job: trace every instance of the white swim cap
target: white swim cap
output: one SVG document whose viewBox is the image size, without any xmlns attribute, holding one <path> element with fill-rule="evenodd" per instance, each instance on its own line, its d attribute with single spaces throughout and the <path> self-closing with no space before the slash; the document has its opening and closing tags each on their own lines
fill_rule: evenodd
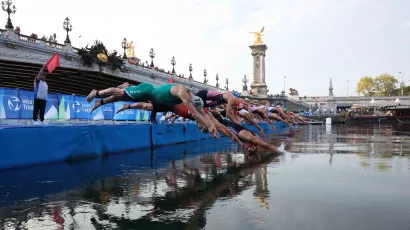
<svg viewBox="0 0 410 230">
<path fill-rule="evenodd" d="M 199 97 L 194 95 L 192 98 L 192 103 L 198 111 L 202 109 L 204 105 L 204 104 L 203 100 Z"/>
</svg>

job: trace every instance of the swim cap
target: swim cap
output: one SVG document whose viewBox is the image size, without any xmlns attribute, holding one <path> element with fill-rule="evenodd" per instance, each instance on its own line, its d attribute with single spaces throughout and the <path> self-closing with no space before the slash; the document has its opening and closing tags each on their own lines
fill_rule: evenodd
<svg viewBox="0 0 410 230">
<path fill-rule="evenodd" d="M 192 103 L 198 111 L 202 109 L 204 105 L 204 104 L 203 100 L 199 97 L 194 95 L 192 98 Z"/>
<path fill-rule="evenodd" d="M 287 112 L 289 110 L 286 108 L 284 108 L 284 111 Z"/>
<path fill-rule="evenodd" d="M 235 96 L 237 98 L 239 98 L 241 95 L 242 94 L 237 91 L 233 91 L 232 93 L 234 97 Z"/>
</svg>

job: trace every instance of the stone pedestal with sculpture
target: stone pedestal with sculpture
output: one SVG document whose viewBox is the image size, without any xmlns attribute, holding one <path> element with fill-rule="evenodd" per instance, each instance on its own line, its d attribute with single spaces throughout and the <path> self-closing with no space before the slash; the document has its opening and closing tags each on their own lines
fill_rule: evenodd
<svg viewBox="0 0 410 230">
<path fill-rule="evenodd" d="M 263 42 L 261 38 L 261 36 L 263 36 L 264 27 L 258 32 L 252 32 L 255 36 L 255 43 L 250 46 L 251 50 L 251 54 L 253 59 L 253 70 L 252 74 L 253 74 L 252 80 L 251 89 L 252 94 L 255 94 L 255 96 L 262 97 L 267 97 L 267 91 L 268 93 L 267 86 L 265 80 L 265 59 L 267 47 Z"/>
</svg>

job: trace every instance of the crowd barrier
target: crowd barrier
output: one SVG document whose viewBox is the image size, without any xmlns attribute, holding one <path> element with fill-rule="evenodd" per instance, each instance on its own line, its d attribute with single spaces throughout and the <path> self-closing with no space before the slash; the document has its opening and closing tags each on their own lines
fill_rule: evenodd
<svg viewBox="0 0 410 230">
<path fill-rule="evenodd" d="M 131 102 L 117 102 L 103 105 L 91 114 L 89 113 L 92 107 L 94 100 L 90 103 L 86 102 L 86 97 L 73 95 L 59 94 L 48 94 L 48 96 L 45 113 L 45 119 L 50 120 L 68 120 L 72 119 L 79 120 L 117 120 L 140 121 L 148 121 L 150 118 L 150 112 L 142 110 L 128 110 L 115 114 L 116 111 L 124 104 L 131 104 Z M 33 91 L 11 88 L 0 88 L 0 119 L 32 119 L 33 115 L 34 102 Z M 161 116 L 160 112 L 157 116 Z"/>
</svg>

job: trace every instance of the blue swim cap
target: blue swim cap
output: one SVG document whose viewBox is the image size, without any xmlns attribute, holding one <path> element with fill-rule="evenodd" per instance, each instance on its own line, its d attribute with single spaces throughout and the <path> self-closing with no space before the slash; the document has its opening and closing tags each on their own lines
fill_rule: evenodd
<svg viewBox="0 0 410 230">
<path fill-rule="evenodd" d="M 237 98 L 239 98 L 241 95 L 242 94 L 237 91 L 233 91 L 232 93 L 234 97 L 235 96 Z"/>
</svg>

